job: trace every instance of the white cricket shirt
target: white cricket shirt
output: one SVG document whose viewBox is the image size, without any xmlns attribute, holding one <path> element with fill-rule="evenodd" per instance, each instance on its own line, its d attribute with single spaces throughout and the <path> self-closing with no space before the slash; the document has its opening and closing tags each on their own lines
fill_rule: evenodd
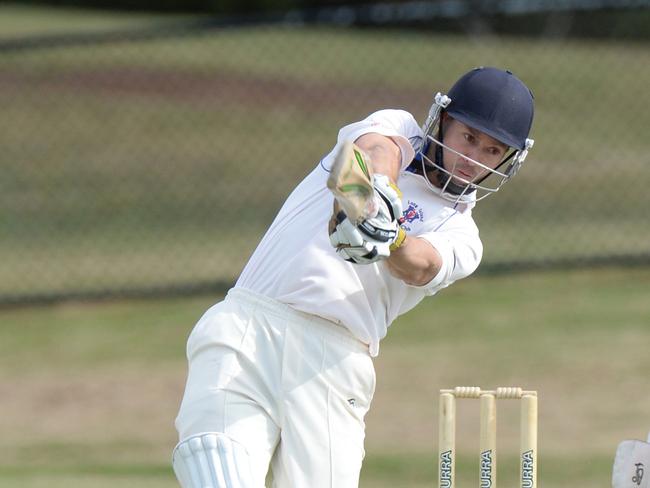
<svg viewBox="0 0 650 488">
<path fill-rule="evenodd" d="M 287 304 L 296 309 L 345 325 L 356 338 L 369 345 L 370 355 L 377 356 L 380 341 L 395 318 L 411 309 L 425 297 L 472 273 L 477 267 L 482 256 L 482 246 L 477 228 L 471 216 L 473 202 L 454 205 L 433 192 L 420 175 L 405 171 L 422 141 L 423 133 L 411 114 L 402 110 L 382 110 L 372 114 L 362 121 L 343 127 L 339 132 L 337 145 L 291 193 L 245 267 L 236 285 Z M 438 274 L 425 286 L 411 286 L 392 276 L 382 261 L 364 266 L 348 263 L 336 254 L 329 241 L 328 222 L 332 214 L 333 196 L 326 187 L 328 172 L 339 144 L 348 139 L 355 140 L 365 133 L 378 133 L 392 138 L 400 146 L 402 157 L 402 171 L 397 182 L 403 194 L 404 228 L 408 235 L 423 238 L 430 242 L 442 256 L 443 265 Z"/>
</svg>

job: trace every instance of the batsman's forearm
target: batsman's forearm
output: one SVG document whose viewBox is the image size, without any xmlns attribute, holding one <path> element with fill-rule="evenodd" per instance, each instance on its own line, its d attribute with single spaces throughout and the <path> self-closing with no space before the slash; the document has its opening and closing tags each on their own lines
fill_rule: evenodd
<svg viewBox="0 0 650 488">
<path fill-rule="evenodd" d="M 407 236 L 402 245 L 396 250 L 392 252 L 385 262 L 389 270 L 392 275 L 408 284 L 418 286 L 424 285 L 432 280 L 438 273 L 442 265 L 442 257 L 434 247 L 426 240 L 415 237 Z"/>
<path fill-rule="evenodd" d="M 388 176 L 391 181 L 395 183 L 398 177 L 401 163 L 401 151 L 399 147 L 391 138 L 375 133 L 369 133 L 358 138 L 355 142 L 368 156 L 374 172 Z"/>
</svg>

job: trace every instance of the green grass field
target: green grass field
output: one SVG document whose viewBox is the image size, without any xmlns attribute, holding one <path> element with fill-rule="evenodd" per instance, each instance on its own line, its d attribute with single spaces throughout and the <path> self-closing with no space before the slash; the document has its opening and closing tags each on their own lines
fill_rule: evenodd
<svg viewBox="0 0 650 488">
<path fill-rule="evenodd" d="M 431 32 L 291 26 L 270 26 L 226 29 L 139 42 L 119 42 L 5 52 L 0 59 L 1 148 L 0 225 L 4 230 L 0 256 L 7 265 L 0 267 L 0 296 L 114 290 L 180 285 L 196 281 L 233 280 L 290 190 L 332 146 L 339 127 L 384 107 L 407 108 L 421 123 L 435 91 L 446 90 L 458 74 L 476 65 L 507 66 L 529 83 L 536 95 L 535 147 L 519 176 L 496 197 L 483 201 L 475 213 L 486 243 L 485 263 L 506 263 L 512 260 L 546 261 L 606 256 L 649 255 L 650 232 L 646 212 L 650 142 L 642 130 L 650 124 L 644 81 L 650 77 L 647 45 L 610 39 L 512 38 L 504 36 L 440 35 Z M 4 38 L 147 27 L 174 18 L 1 5 L 0 28 Z"/>
<path fill-rule="evenodd" d="M 432 487 L 435 480 L 437 389 L 476 383 L 485 387 L 519 385 L 540 391 L 540 487 L 551 488 L 608 486 L 616 444 L 626 438 L 643 438 L 649 430 L 647 373 L 650 369 L 647 289 L 650 284 L 650 268 L 635 269 L 606 269 L 472 277 L 428 300 L 394 324 L 376 362 L 378 384 L 373 406 L 367 418 L 367 454 L 361 481 L 362 488 Z M 185 373 L 184 342 L 195 321 L 217 297 L 198 297 L 161 301 L 128 301 L 97 303 L 70 303 L 38 308 L 12 308 L 0 310 L 0 487 L 176 487 L 169 466 L 170 451 L 176 441 L 172 423 L 179 403 Z M 478 410 L 471 402 L 459 405 L 458 441 L 461 457 L 458 480 L 464 486 L 477 486 Z M 503 486 L 514 486 L 518 437 L 516 405 L 506 403 L 499 411 L 500 480 Z"/>
<path fill-rule="evenodd" d="M 28 5 L 10 2 L 0 4 L 0 41 L 6 39 L 24 38 L 32 36 L 91 33 L 108 30 L 149 27 L 162 24 L 170 20 L 170 16 L 148 13 L 123 12 L 108 10 L 90 10 L 81 8 L 59 7 L 54 7 L 42 5 Z M 192 17 L 186 16 L 176 16 L 172 20 L 180 20 Z"/>
<path fill-rule="evenodd" d="M 650 140 L 643 131 L 650 123 L 645 82 L 650 76 L 648 45 L 614 40 L 531 39 L 396 31 L 273 26 L 229 29 L 185 37 L 9 52 L 0 55 L 1 148 L 0 209 L 0 296 L 161 287 L 233 279 L 291 189 L 333 145 L 339 127 L 382 107 L 406 108 L 422 121 L 434 91 L 446 89 L 459 73 L 477 65 L 506 66 L 529 82 L 536 95 L 535 148 L 520 175 L 497 196 L 482 203 L 475 213 L 486 245 L 485 263 L 650 253 L 650 228 L 647 224 Z M 540 486 L 551 488 L 608 486 L 615 446 L 624 438 L 643 438 L 649 430 L 647 373 L 650 369 L 647 294 L 650 268 L 627 268 L 473 277 L 454 286 L 397 321 L 377 359 L 378 387 L 367 425 L 367 455 L 362 476 L 362 488 L 421 488 L 435 486 L 437 389 L 464 384 L 493 386 L 517 384 L 540 391 Z M 176 438 L 173 423 L 185 380 L 184 341 L 193 324 L 216 296 L 172 300 L 69 303 L 46 307 L 0 308 L 0 486 L 64 488 L 175 487 L 168 460 Z M 24 7 L 4 4 L 0 6 L 0 41 L 31 36 L 140 28 L 174 20 L 169 17 Z M 459 483 L 463 486 L 477 486 L 478 412 L 471 404 L 461 404 Z M 514 405 L 506 404 L 500 411 L 500 486 L 514 486 L 518 419 Z"/>
</svg>

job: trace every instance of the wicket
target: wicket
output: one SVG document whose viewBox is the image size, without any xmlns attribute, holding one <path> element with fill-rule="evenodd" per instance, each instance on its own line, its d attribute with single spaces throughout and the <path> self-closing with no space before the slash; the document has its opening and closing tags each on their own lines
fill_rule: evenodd
<svg viewBox="0 0 650 488">
<path fill-rule="evenodd" d="M 453 389 L 440 390 L 439 415 L 439 457 L 438 461 L 439 475 L 439 488 L 456 488 L 455 479 L 455 463 L 456 398 L 480 399 L 480 445 L 479 450 L 480 488 L 496 488 L 497 451 L 496 446 L 496 399 L 515 399 L 521 401 L 520 428 L 520 488 L 537 488 L 537 392 L 524 390 L 518 387 L 500 387 L 495 390 L 483 390 L 479 387 L 457 387 Z"/>
</svg>

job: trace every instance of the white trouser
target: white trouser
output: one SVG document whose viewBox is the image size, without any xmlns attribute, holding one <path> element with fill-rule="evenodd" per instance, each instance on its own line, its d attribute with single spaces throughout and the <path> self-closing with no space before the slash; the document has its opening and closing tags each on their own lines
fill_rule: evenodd
<svg viewBox="0 0 650 488">
<path fill-rule="evenodd" d="M 363 455 L 364 417 L 369 407 L 375 387 L 374 367 L 366 345 L 351 336 L 346 329 L 323 319 L 297 311 L 276 301 L 242 289 L 232 289 L 224 301 L 210 308 L 196 325 L 188 340 L 187 349 L 189 370 L 185 393 L 176 422 L 180 440 L 205 432 L 221 433 L 244 447 L 248 455 L 255 487 L 262 487 L 270 463 L 276 488 L 342 488 L 357 487 Z"/>
</svg>

